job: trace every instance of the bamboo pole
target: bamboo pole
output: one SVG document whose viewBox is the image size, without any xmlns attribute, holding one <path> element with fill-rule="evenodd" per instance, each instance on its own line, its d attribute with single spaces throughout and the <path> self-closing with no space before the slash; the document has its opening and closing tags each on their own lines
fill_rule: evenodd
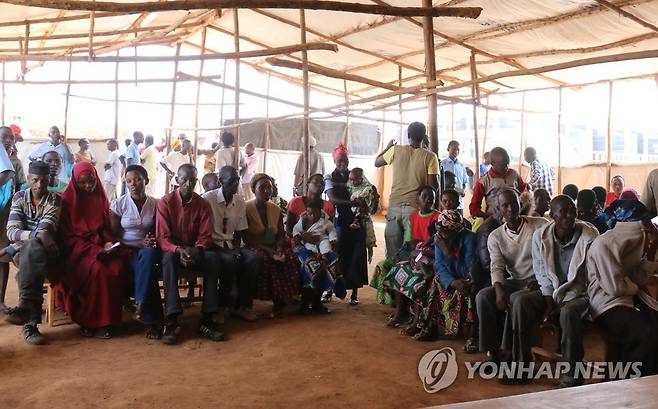
<svg viewBox="0 0 658 409">
<path fill-rule="evenodd" d="M 520 148 L 519 155 L 518 172 L 521 176 L 521 172 L 523 160 L 524 142 L 525 132 L 525 108 L 526 94 L 524 91 L 522 94 L 522 105 L 521 118 L 520 141 Z"/>
<path fill-rule="evenodd" d="M 482 148 L 483 153 L 487 152 L 486 147 L 488 134 L 489 114 L 489 109 L 485 107 L 485 121 L 484 134 Z M 489 98 L 487 95 L 486 100 L 486 105 L 488 105 L 488 102 Z"/>
<path fill-rule="evenodd" d="M 32 81 L 28 80 L 24 81 L 16 80 L 6 80 L 5 82 L 8 84 L 42 85 L 65 85 L 69 84 L 74 85 L 85 85 L 89 84 L 102 85 L 114 85 L 115 81 L 114 79 L 110 80 L 60 80 Z M 140 83 L 169 83 L 175 81 L 170 78 L 154 78 L 152 79 L 141 79 L 136 82 Z M 198 77 L 194 76 L 189 76 L 189 78 L 178 78 L 177 82 L 196 82 Z M 201 79 L 204 81 L 209 81 L 220 78 L 220 76 L 216 75 L 214 76 L 206 76 Z M 119 84 L 134 84 L 135 82 L 133 79 L 128 80 L 124 79 L 118 81 Z"/>
<path fill-rule="evenodd" d="M 638 17 L 633 14 L 626 11 L 620 7 L 606 0 L 593 0 L 596 2 L 614 11 L 624 17 L 637 23 L 638 24 L 655 32 L 658 32 L 658 27 Z"/>
<path fill-rule="evenodd" d="M 197 84 L 195 104 L 195 128 L 198 128 L 199 124 L 199 107 L 201 91 L 201 81 L 200 79 L 203 75 L 204 63 L 203 59 L 199 61 L 199 80 L 197 80 Z M 207 30 L 205 27 L 202 32 L 201 47 L 201 55 L 205 54 L 205 49 Z M 194 135 L 195 139 L 194 142 L 194 158 L 196 159 L 198 152 L 198 132 L 199 131 L 195 130 Z"/>
<path fill-rule="evenodd" d="M 268 152 L 270 145 L 270 123 L 269 118 L 270 120 L 269 114 L 270 102 L 269 97 L 270 93 L 270 88 L 271 74 L 268 74 L 266 95 L 268 98 L 266 98 L 266 112 L 265 135 L 264 145 L 263 162 L 263 166 L 262 171 L 267 174 L 267 160 Z"/>
<path fill-rule="evenodd" d="M 260 50 L 229 53 L 207 54 L 203 55 L 186 55 L 180 57 L 180 61 L 215 60 L 222 59 L 258 58 L 267 56 L 285 54 L 309 50 L 320 50 L 337 52 L 338 48 L 335 44 L 314 42 L 303 45 L 299 44 Z M 88 57 L 64 55 L 44 55 L 36 54 L 24 55 L 0 55 L 0 60 L 5 61 L 73 61 L 84 62 L 88 61 Z M 173 57 L 167 56 L 143 56 L 139 57 L 129 56 L 98 56 L 94 58 L 94 62 L 171 62 Z"/>
<path fill-rule="evenodd" d="M 436 69 L 433 20 L 431 16 L 425 16 L 422 23 L 425 51 L 425 60 L 426 78 L 427 82 L 431 82 L 436 81 Z M 437 97 L 435 93 L 427 96 L 428 110 L 428 132 L 430 148 L 434 153 L 438 154 L 438 129 L 437 118 L 438 114 L 437 103 Z M 432 0 L 422 0 L 423 7 L 432 7 Z"/>
<path fill-rule="evenodd" d="M 119 81 L 118 83 L 119 77 L 119 64 L 118 61 L 115 65 L 115 78 L 114 113 L 114 139 L 118 141 L 119 113 Z M 119 50 L 116 53 L 117 57 L 119 54 Z"/>
<path fill-rule="evenodd" d="M 558 154 L 558 163 L 557 188 L 558 186 L 557 192 L 562 192 L 562 151 L 561 147 L 562 143 L 562 118 L 563 96 L 563 89 L 559 88 L 558 110 L 557 123 L 557 132 Z"/>
<path fill-rule="evenodd" d="M 240 76 L 240 58 L 235 58 L 235 82 L 234 101 L 235 105 L 234 108 L 235 134 L 234 162 L 234 168 L 239 170 L 240 144 Z M 237 8 L 233 10 L 234 32 L 234 44 L 235 52 L 239 53 L 240 49 L 239 28 L 239 21 L 238 10 Z"/>
<path fill-rule="evenodd" d="M 145 2 L 123 3 L 103 1 L 75 0 L 5 0 L 5 3 L 24 6 L 48 8 L 48 9 L 98 11 L 129 13 L 190 10 L 197 9 L 249 9 L 256 8 L 316 10 L 323 10 L 395 16 L 407 16 L 454 17 L 477 18 L 483 9 L 479 7 L 430 7 L 397 7 L 324 0 L 186 0 L 175 0 L 163 2 Z"/>
<path fill-rule="evenodd" d="M 180 50 L 181 46 L 179 42 L 176 47 L 174 62 L 174 72 L 172 86 L 172 94 L 170 108 L 169 128 L 166 134 L 166 151 L 167 155 L 170 152 L 171 148 L 173 132 L 172 129 L 174 123 L 175 113 L 175 105 L 177 89 L 177 83 L 178 79 L 177 75 L 179 62 L 178 58 L 180 55 Z M 171 179 L 168 174 L 165 181 L 165 194 L 169 193 L 170 183 Z"/>
<path fill-rule="evenodd" d="M 613 81 L 609 81 L 608 94 L 608 106 L 607 129 L 607 140 L 606 149 L 607 153 L 606 174 L 606 189 L 610 192 L 611 178 L 612 152 L 612 118 L 613 110 L 612 112 L 613 102 Z"/>
<path fill-rule="evenodd" d="M 30 30 L 30 24 L 26 24 L 25 27 L 25 34 L 23 46 L 23 50 L 22 55 L 27 56 L 29 52 Z M 21 61 L 21 79 L 25 80 L 25 75 L 27 72 L 27 65 L 25 61 Z"/>
<path fill-rule="evenodd" d="M 344 73 L 344 71 L 336 70 L 316 64 L 308 63 L 308 71 L 328 77 L 352 81 L 390 90 L 398 90 L 398 87 L 384 82 L 373 80 L 369 78 L 357 75 Z M 281 67 L 299 70 L 303 70 L 303 63 L 274 57 L 266 58 L 266 62 L 272 66 Z"/>
<path fill-rule="evenodd" d="M 345 108 L 345 112 L 346 124 L 345 131 L 343 135 L 343 141 L 342 141 L 345 146 L 347 146 L 350 136 L 350 119 L 349 102 L 349 98 L 347 90 L 347 82 L 348 81 L 344 80 L 344 90 Z"/>
<path fill-rule="evenodd" d="M 613 62 L 652 58 L 658 58 L 658 50 L 646 50 L 641 51 L 587 58 L 556 64 L 538 67 L 530 69 L 506 71 L 479 78 L 475 80 L 466 81 L 456 84 L 434 89 L 429 89 L 407 98 L 402 98 L 401 102 L 406 102 L 425 97 L 430 94 L 449 91 L 477 84 L 484 83 L 503 78 L 531 75 L 544 72 L 554 71 L 588 65 L 592 65 Z M 424 89 L 438 85 L 438 81 L 434 81 L 406 88 L 352 101 L 351 105 L 358 105 L 379 100 L 388 98 L 402 94 L 414 93 Z M 399 102 L 383 104 L 371 108 L 370 110 L 380 110 L 399 103 Z"/>
<path fill-rule="evenodd" d="M 63 124 L 64 132 L 64 142 L 69 137 L 67 132 L 68 128 L 68 120 L 69 102 L 71 83 L 72 62 L 69 62 L 68 71 L 68 82 L 66 90 L 65 104 L 64 119 L 64 126 Z"/>
<path fill-rule="evenodd" d="M 224 126 L 224 117 L 225 95 L 225 90 L 227 89 L 226 82 L 227 60 L 224 60 L 223 69 L 221 88 L 221 92 L 220 113 L 220 126 Z M 221 142 L 219 139 L 217 142 Z"/>
<path fill-rule="evenodd" d="M 302 52 L 303 72 L 303 90 L 304 112 L 302 129 L 303 139 L 303 158 L 304 164 L 303 187 L 303 193 L 306 194 L 310 169 L 310 165 L 309 161 L 310 157 L 309 126 L 309 115 L 310 95 L 308 69 L 308 56 L 306 52 Z M 306 29 L 305 10 L 300 8 L 300 35 L 302 44 L 306 44 Z"/>
<path fill-rule="evenodd" d="M 477 105 L 475 102 L 472 106 L 473 114 L 474 137 L 475 159 L 475 172 L 479 173 L 480 155 L 478 133 L 477 110 Z M 475 52 L 472 51 L 470 56 L 471 70 L 471 79 L 477 79 L 477 72 L 475 56 Z M 471 89 L 473 101 L 480 103 L 480 97 L 478 89 L 476 84 L 474 84 Z"/>
</svg>

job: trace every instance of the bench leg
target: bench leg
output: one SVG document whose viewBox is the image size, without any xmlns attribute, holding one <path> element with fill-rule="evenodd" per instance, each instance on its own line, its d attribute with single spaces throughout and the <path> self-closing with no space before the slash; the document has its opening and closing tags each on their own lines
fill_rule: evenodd
<svg viewBox="0 0 658 409">
<path fill-rule="evenodd" d="M 54 292 L 51 286 L 47 284 L 46 303 L 46 308 L 45 321 L 49 327 L 53 327 L 55 311 L 55 305 Z"/>
</svg>

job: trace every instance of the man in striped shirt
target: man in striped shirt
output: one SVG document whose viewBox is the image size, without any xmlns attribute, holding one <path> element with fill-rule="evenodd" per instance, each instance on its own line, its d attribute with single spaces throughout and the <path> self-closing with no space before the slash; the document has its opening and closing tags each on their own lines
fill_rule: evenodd
<svg viewBox="0 0 658 409">
<path fill-rule="evenodd" d="M 50 170 L 48 165 L 40 161 L 30 163 L 28 177 L 29 189 L 18 192 L 14 195 L 7 225 L 7 236 L 13 244 L 0 250 L 0 255 L 10 254 L 18 266 L 19 305 L 9 313 L 7 321 L 16 325 L 23 325 L 22 335 L 27 343 L 33 345 L 43 344 L 45 340 L 36 327 L 41 322 L 42 294 L 43 284 L 51 266 L 58 254 L 58 248 L 54 237 L 57 229 L 61 206 L 61 197 L 56 193 L 48 192 L 49 174 Z"/>
<path fill-rule="evenodd" d="M 548 164 L 538 159 L 536 150 L 532 147 L 527 147 L 524 152 L 524 158 L 526 162 L 530 164 L 530 172 L 528 184 L 530 186 L 530 190 L 534 191 L 538 189 L 545 189 L 552 198 L 553 196 L 553 181 L 555 177 L 553 170 Z"/>
</svg>

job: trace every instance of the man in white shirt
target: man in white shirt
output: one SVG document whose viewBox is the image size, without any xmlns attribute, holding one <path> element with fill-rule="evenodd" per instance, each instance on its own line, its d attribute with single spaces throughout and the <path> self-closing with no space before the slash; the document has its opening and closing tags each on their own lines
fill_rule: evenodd
<svg viewBox="0 0 658 409">
<path fill-rule="evenodd" d="M 117 197 L 117 186 L 120 182 L 121 163 L 119 158 L 118 143 L 114 138 L 107 141 L 107 148 L 110 153 L 104 165 L 105 172 L 104 175 L 104 187 L 110 201 Z"/>
<path fill-rule="evenodd" d="M 239 149 L 234 147 L 235 139 L 234 135 L 229 132 L 224 132 L 221 136 L 221 140 L 223 145 L 216 153 L 216 162 L 215 167 L 217 173 L 224 167 L 227 166 L 235 167 L 239 172 L 245 167 L 244 158 Z M 236 160 L 235 155 L 239 156 L 237 168 L 235 161 Z"/>
<path fill-rule="evenodd" d="M 192 147 L 191 142 L 187 139 L 183 141 L 180 152 L 173 150 L 160 162 L 161 165 L 165 170 L 171 179 L 170 182 L 171 189 L 174 190 L 178 188 L 178 183 L 175 176 L 180 166 L 187 164 L 193 164 L 190 154 Z"/>
<path fill-rule="evenodd" d="M 205 193 L 201 196 L 209 203 L 212 219 L 212 237 L 214 249 L 219 256 L 220 264 L 220 283 L 219 300 L 220 308 L 216 318 L 217 324 L 224 324 L 226 307 L 230 307 L 229 298 L 233 282 L 237 283 L 237 294 L 236 307 L 234 314 L 246 321 L 255 321 L 257 317 L 252 309 L 253 303 L 253 292 L 258 266 L 258 259 L 254 253 L 243 247 L 243 234 L 248 228 L 245 201 L 237 192 L 240 182 L 240 178 L 236 170 L 230 166 L 226 166 L 219 170 L 219 177 L 222 187 Z"/>
<path fill-rule="evenodd" d="M 493 360 L 499 362 L 501 358 L 501 348 L 507 351 L 511 350 L 512 326 L 510 317 L 505 312 L 510 310 L 511 306 L 510 296 L 520 290 L 527 288 L 538 289 L 533 269 L 532 248 L 532 239 L 534 232 L 549 221 L 543 218 L 520 216 L 520 201 L 518 191 L 511 189 L 502 189 L 497 197 L 498 209 L 505 223 L 490 234 L 488 240 L 488 246 L 491 261 L 490 265 L 492 286 L 481 290 L 476 297 L 476 304 L 479 323 L 479 346 L 481 352 L 490 353 Z"/>
<path fill-rule="evenodd" d="M 56 125 L 49 129 L 49 135 L 50 140 L 38 146 L 29 156 L 30 161 L 40 160 L 44 154 L 51 151 L 55 151 L 59 153 L 63 161 L 58 178 L 61 181 L 67 182 L 70 179 L 69 174 L 67 169 L 70 168 L 73 163 L 73 155 L 65 141 L 63 139 L 59 129 Z"/>
</svg>

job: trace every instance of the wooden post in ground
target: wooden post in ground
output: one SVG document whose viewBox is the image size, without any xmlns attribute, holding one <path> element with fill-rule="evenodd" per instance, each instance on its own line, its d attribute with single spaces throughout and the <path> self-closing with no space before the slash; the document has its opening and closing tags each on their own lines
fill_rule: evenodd
<svg viewBox="0 0 658 409">
<path fill-rule="evenodd" d="M 526 95 L 525 90 L 522 94 L 521 118 L 520 142 L 519 160 L 518 165 L 518 172 L 521 176 L 522 165 L 523 161 L 524 145 L 525 119 L 525 103 Z"/>
<path fill-rule="evenodd" d="M 118 128 L 119 106 L 119 85 L 118 81 L 119 77 L 119 65 L 118 61 L 115 65 L 115 82 L 114 86 L 115 90 L 114 101 L 114 139 L 118 141 Z M 117 50 L 115 55 L 119 56 L 119 51 Z"/>
<path fill-rule="evenodd" d="M 400 120 L 399 131 L 399 143 L 402 144 L 403 140 L 404 131 L 402 123 L 403 123 L 403 106 L 402 102 L 398 103 L 399 122 Z M 401 89 L 402 87 L 403 82 L 402 77 L 402 66 L 398 66 L 398 85 Z M 400 102 L 403 96 L 399 95 L 398 99 Z"/>
<path fill-rule="evenodd" d="M 64 140 L 68 139 L 68 120 L 69 102 L 71 83 L 72 62 L 70 60 L 68 70 L 68 79 L 66 92 L 65 99 L 64 124 L 63 126 L 64 130 Z"/>
<path fill-rule="evenodd" d="M 349 98 L 347 90 L 347 83 L 344 79 L 344 95 L 345 105 L 346 127 L 344 132 L 342 143 L 347 146 L 350 136 L 351 131 L 350 128 L 351 124 L 350 123 Z"/>
<path fill-rule="evenodd" d="M 2 75 L 1 102 L 0 111 L 1 109 L 0 118 L 2 121 L 3 126 L 5 123 L 5 96 L 6 98 L 5 91 L 5 73 L 6 67 L 5 62 L 2 62 Z"/>
<path fill-rule="evenodd" d="M 606 169 L 606 189 L 610 192 L 611 176 L 612 154 L 612 112 L 613 90 L 613 82 L 609 81 L 608 109 L 607 128 L 607 133 L 606 156 L 607 160 Z"/>
<path fill-rule="evenodd" d="M 169 126 L 168 130 L 166 134 L 166 152 L 167 154 L 171 151 L 171 146 L 173 133 L 173 129 L 175 114 L 175 105 L 177 89 L 177 75 L 179 62 L 180 50 L 181 46 L 179 42 L 176 47 L 174 63 L 174 67 L 172 87 L 172 94 L 170 106 L 170 113 Z M 165 185 L 165 194 L 169 193 L 169 188 L 171 178 L 167 174 Z M 171 170 L 175 172 L 178 170 Z"/>
<path fill-rule="evenodd" d="M 489 109 L 485 107 L 485 115 L 484 134 L 483 138 L 482 151 L 483 153 L 487 152 L 486 146 L 487 142 L 488 133 L 489 115 Z M 489 97 L 487 96 L 486 98 L 485 105 L 489 106 L 488 105 Z M 478 171 L 479 173 L 479 168 Z"/>
<path fill-rule="evenodd" d="M 451 139 L 454 140 L 455 140 L 455 129 L 454 125 L 455 119 L 455 102 L 451 103 L 451 126 L 450 124 L 451 132 Z"/>
<path fill-rule="evenodd" d="M 223 66 L 222 83 L 221 93 L 220 112 L 219 119 L 220 117 L 220 127 L 224 125 L 224 117 L 225 95 L 225 91 L 227 64 L 227 60 L 224 60 Z M 221 145 L 221 135 L 218 135 L 220 138 L 217 142 Z"/>
<path fill-rule="evenodd" d="M 561 147 L 562 143 L 562 106 L 563 90 L 561 86 L 559 89 L 558 111 L 557 124 L 558 129 L 557 130 L 558 156 L 558 161 L 557 184 L 557 191 L 558 193 L 562 191 L 562 151 Z"/>
<path fill-rule="evenodd" d="M 198 154 L 198 137 L 199 117 L 199 107 L 201 91 L 201 78 L 203 75 L 204 64 L 204 60 L 202 58 L 199 62 L 199 79 L 197 82 L 196 96 L 195 105 L 195 118 L 194 125 L 195 129 L 194 134 L 194 142 L 193 149 L 194 155 L 195 162 Z M 201 48 L 200 53 L 202 56 L 205 55 L 205 49 L 207 29 L 208 28 L 204 27 L 202 33 Z"/>
<path fill-rule="evenodd" d="M 303 158 L 304 162 L 303 191 L 306 194 L 308 178 L 309 176 L 309 159 L 310 155 L 309 134 L 309 103 L 310 95 L 309 88 L 308 65 L 308 56 L 306 50 L 302 51 L 303 75 L 303 93 L 304 109 L 302 133 L 303 135 Z M 305 13 L 304 9 L 300 9 L 300 24 L 301 44 L 306 44 L 306 28 Z"/>
<path fill-rule="evenodd" d="M 240 69 L 240 58 L 235 58 L 235 81 L 234 102 L 235 104 L 234 109 L 235 133 L 234 168 L 239 169 L 240 147 Z M 235 52 L 240 52 L 239 35 L 239 20 L 238 9 L 233 9 L 234 33 L 234 46 Z"/>
<path fill-rule="evenodd" d="M 473 102 L 472 106 L 473 112 L 474 139 L 475 157 L 475 172 L 479 173 L 479 162 L 480 158 L 479 151 L 478 129 L 477 114 L 477 106 L 480 102 L 480 93 L 477 84 L 473 84 L 471 90 Z M 477 79 L 477 71 L 476 67 L 475 54 L 472 50 L 470 58 L 471 74 L 471 79 L 473 80 Z M 474 178 L 477 180 L 477 177 Z"/>
<path fill-rule="evenodd" d="M 268 75 L 266 96 L 267 94 L 266 103 L 266 112 L 265 133 L 264 148 L 262 169 L 263 173 L 267 173 L 267 169 L 266 167 L 267 163 L 267 159 L 270 142 L 270 132 L 269 109 L 269 102 L 271 75 L 271 71 Z"/>
<path fill-rule="evenodd" d="M 428 82 L 436 81 L 435 52 L 433 22 L 433 18 L 426 15 L 423 19 L 423 25 L 425 56 L 425 62 L 426 78 Z M 438 136 L 437 113 L 437 99 L 436 94 L 432 94 L 427 97 L 429 118 L 428 119 L 428 133 L 430 148 L 433 152 L 438 154 Z M 432 7 L 432 0 L 422 0 L 422 7 Z"/>
</svg>

